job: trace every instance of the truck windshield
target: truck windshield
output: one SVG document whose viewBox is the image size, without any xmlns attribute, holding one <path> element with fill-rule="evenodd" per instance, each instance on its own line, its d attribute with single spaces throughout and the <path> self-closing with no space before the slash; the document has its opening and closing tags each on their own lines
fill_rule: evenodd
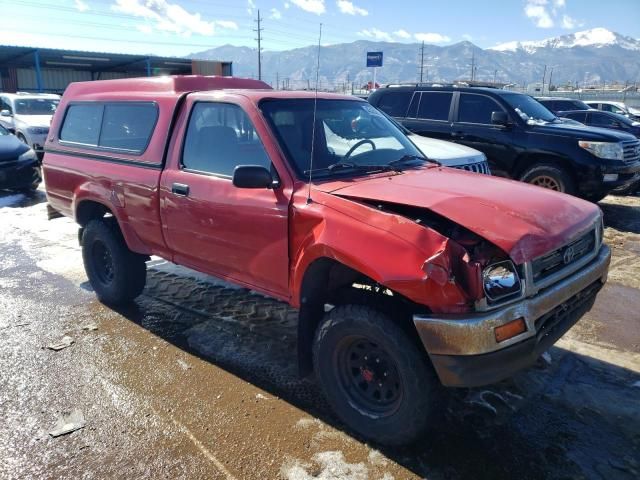
<svg viewBox="0 0 640 480">
<path fill-rule="evenodd" d="M 314 99 L 272 99 L 261 102 L 260 107 L 283 149 L 299 176 L 303 179 L 312 169 L 315 177 L 339 175 L 344 176 L 363 174 L 383 170 L 397 170 L 411 166 L 421 166 L 426 160 L 423 155 L 411 142 L 402 131 L 380 112 L 369 104 L 361 101 L 318 99 L 315 128 L 315 138 L 312 143 Z M 313 164 L 311 165 L 311 155 L 313 145 Z"/>
<path fill-rule="evenodd" d="M 527 95 L 515 93 L 503 95 L 503 99 L 514 109 L 523 120 L 529 124 L 541 124 L 554 122 L 557 117 L 538 101 Z"/>
<path fill-rule="evenodd" d="M 53 115 L 60 101 L 56 99 L 19 99 L 15 101 L 15 113 L 23 115 Z"/>
</svg>

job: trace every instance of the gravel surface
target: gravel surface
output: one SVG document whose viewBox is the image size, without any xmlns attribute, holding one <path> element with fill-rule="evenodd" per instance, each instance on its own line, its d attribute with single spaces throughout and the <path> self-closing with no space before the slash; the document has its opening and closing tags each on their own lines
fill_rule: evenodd
<svg viewBox="0 0 640 480">
<path fill-rule="evenodd" d="M 45 196 L 40 191 L 31 197 L 0 193 L 0 396 L 0 478 L 354 479 L 562 479 L 569 478 L 636 479 L 640 472 L 640 197 L 609 197 L 599 204 L 605 213 L 606 241 L 614 250 L 609 280 L 593 308 L 536 366 L 508 380 L 486 388 L 450 390 L 441 419 L 424 442 L 407 449 L 389 449 L 363 442 L 333 417 L 313 379 L 298 379 L 295 361 L 296 312 L 282 303 L 155 258 L 149 262 L 148 286 L 133 307 L 115 310 L 97 302 L 86 279 L 77 240 L 77 227 L 69 219 L 46 220 Z"/>
</svg>

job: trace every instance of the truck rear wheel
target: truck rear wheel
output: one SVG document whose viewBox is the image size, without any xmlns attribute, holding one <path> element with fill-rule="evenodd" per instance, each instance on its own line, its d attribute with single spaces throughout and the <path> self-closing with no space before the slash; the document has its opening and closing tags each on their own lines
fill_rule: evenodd
<svg viewBox="0 0 640 480">
<path fill-rule="evenodd" d="M 536 164 L 525 171 L 520 179 L 521 181 L 556 191 L 574 195 L 576 191 L 574 182 L 570 175 L 563 169 L 554 165 L 548 164 Z"/>
<path fill-rule="evenodd" d="M 345 305 L 336 307 L 326 314 L 316 333 L 313 354 L 315 371 L 327 399 L 337 415 L 352 429 L 367 438 L 385 445 L 405 445 L 413 442 L 422 436 L 431 424 L 433 413 L 440 402 L 442 388 L 434 372 L 418 347 L 403 330 L 386 315 L 370 307 L 357 305 Z"/>
<path fill-rule="evenodd" d="M 138 296 L 142 291 L 146 282 L 146 266 L 144 257 L 129 250 L 119 230 L 102 220 L 91 220 L 84 229 L 82 240 L 82 252 L 85 269 L 90 282 L 99 300 L 105 303 L 115 305 L 129 302 Z"/>
</svg>

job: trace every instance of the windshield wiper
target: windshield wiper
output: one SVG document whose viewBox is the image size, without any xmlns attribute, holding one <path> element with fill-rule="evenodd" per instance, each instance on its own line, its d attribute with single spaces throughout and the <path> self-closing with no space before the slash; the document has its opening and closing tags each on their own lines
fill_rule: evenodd
<svg viewBox="0 0 640 480">
<path fill-rule="evenodd" d="M 443 165 L 439 161 L 429 158 L 425 156 L 421 156 L 412 154 L 408 154 L 403 156 L 396 160 L 391 161 L 386 165 L 393 166 L 397 166 L 409 163 L 417 160 L 430 162 L 439 166 Z"/>
<path fill-rule="evenodd" d="M 390 165 L 371 165 L 363 164 L 361 165 L 350 162 L 338 162 L 325 167 L 319 168 L 311 170 L 311 174 L 312 173 L 321 172 L 326 171 L 331 173 L 340 170 L 354 170 L 359 172 L 363 171 L 367 172 L 390 171 L 398 171 L 398 169 L 393 167 Z M 303 172 L 305 175 L 309 175 L 310 170 L 307 170 Z"/>
</svg>

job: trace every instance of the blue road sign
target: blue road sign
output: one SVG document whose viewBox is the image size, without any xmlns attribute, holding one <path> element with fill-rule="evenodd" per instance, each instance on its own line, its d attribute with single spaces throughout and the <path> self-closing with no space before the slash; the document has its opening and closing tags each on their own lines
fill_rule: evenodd
<svg viewBox="0 0 640 480">
<path fill-rule="evenodd" d="M 382 67 L 383 65 L 383 52 L 367 52 L 367 67 Z"/>
</svg>

